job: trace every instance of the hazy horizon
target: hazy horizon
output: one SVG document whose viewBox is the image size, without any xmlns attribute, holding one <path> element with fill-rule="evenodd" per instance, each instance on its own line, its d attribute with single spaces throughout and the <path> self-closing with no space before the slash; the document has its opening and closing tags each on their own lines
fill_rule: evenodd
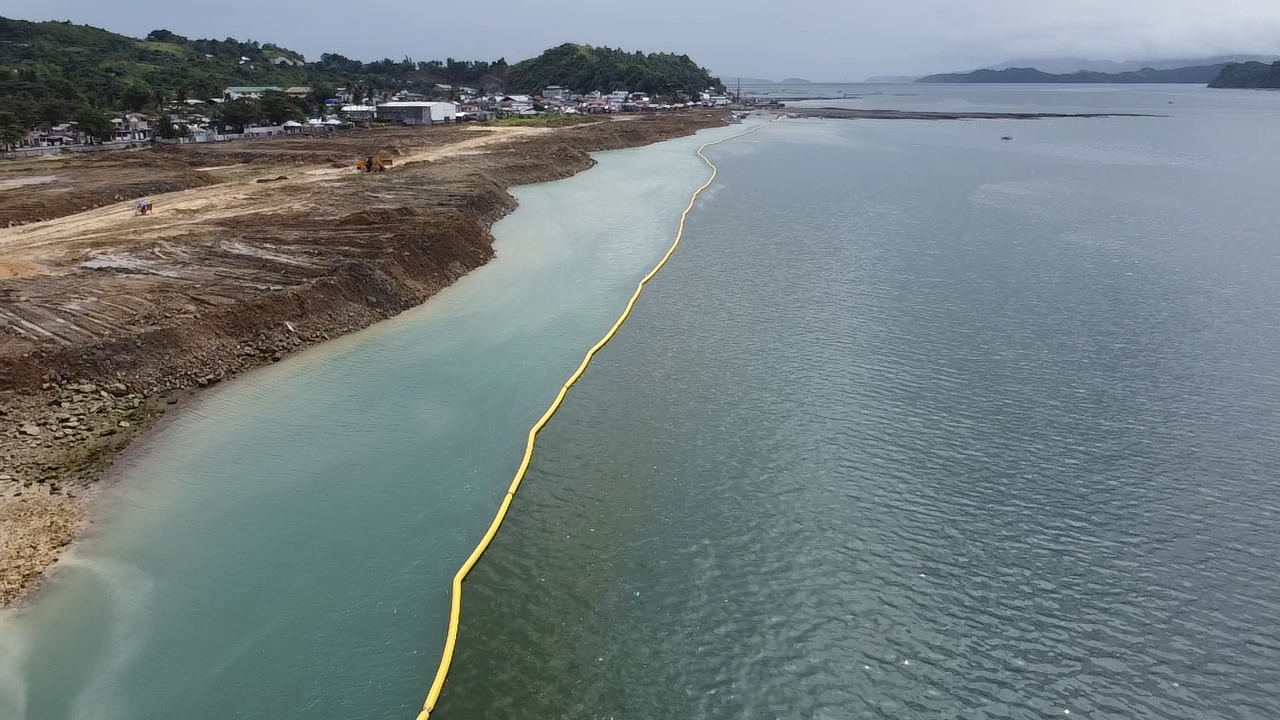
<svg viewBox="0 0 1280 720">
<path fill-rule="evenodd" d="M 535 6 L 501 1 L 485 15 L 503 20 L 479 24 L 463 6 L 450 5 L 428 10 L 389 0 L 369 0 L 356 6 L 319 0 L 302 13 L 290 8 L 229 0 L 216 8 L 140 0 L 126 17 L 111 7 L 78 0 L 16 0 L 6 16 L 26 20 L 68 20 L 138 37 L 161 27 L 191 38 L 226 38 L 276 43 L 315 59 L 327 51 L 367 61 L 385 58 L 496 60 L 518 61 L 565 42 L 685 54 L 717 74 L 775 79 L 795 77 L 816 81 L 855 82 L 871 76 L 901 76 L 972 70 L 1020 58 L 1080 58 L 1116 61 L 1207 57 L 1238 54 L 1280 55 L 1280 4 L 1262 0 L 1228 0 L 1210 8 L 1188 0 L 1059 0 L 1034 4 L 1009 0 L 978 0 L 961 5 L 941 0 L 907 0 L 894 4 L 866 4 L 851 7 L 833 0 L 801 0 L 786 12 L 763 4 L 712 2 L 695 5 L 658 0 L 637 18 L 581 0 L 554 0 Z"/>
</svg>

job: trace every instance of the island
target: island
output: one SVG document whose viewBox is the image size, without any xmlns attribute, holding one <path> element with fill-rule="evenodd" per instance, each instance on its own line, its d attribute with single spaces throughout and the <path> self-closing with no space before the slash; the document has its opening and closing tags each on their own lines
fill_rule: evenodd
<svg viewBox="0 0 1280 720">
<path fill-rule="evenodd" d="M 1082 71 L 1065 74 L 1047 73 L 1034 68 L 981 69 L 966 73 L 950 73 L 925 76 L 916 81 L 920 83 L 972 83 L 976 84 L 1013 83 L 1052 84 L 1063 83 L 1096 84 L 1102 83 L 1155 84 L 1208 84 L 1220 75 L 1226 64 L 1211 64 L 1162 70 L 1144 68 L 1136 71 L 1113 73 Z"/>
<path fill-rule="evenodd" d="M 1214 88 L 1261 89 L 1280 89 L 1280 61 L 1270 64 L 1256 62 L 1230 63 L 1223 67 L 1219 74 L 1209 83 L 1209 87 Z"/>
</svg>

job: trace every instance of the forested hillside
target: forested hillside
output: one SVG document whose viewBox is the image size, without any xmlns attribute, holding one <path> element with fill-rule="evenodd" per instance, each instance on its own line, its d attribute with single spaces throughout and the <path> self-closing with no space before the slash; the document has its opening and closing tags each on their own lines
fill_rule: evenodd
<svg viewBox="0 0 1280 720">
<path fill-rule="evenodd" d="M 679 92 L 692 97 L 701 91 L 710 89 L 723 90 L 720 81 L 685 55 L 633 52 L 573 44 L 565 44 L 547 51 L 538 57 L 520 62 L 510 67 L 507 76 L 509 93 L 535 93 L 548 86 L 559 85 L 575 92 L 626 90 L 656 94 L 673 94 Z"/>
<path fill-rule="evenodd" d="M 177 100 L 220 97 L 227 86 L 313 86 L 318 88 L 351 87 L 367 92 L 380 89 L 429 89 L 437 83 L 501 87 L 507 68 L 505 61 L 482 62 L 387 60 L 367 63 L 328 53 L 315 62 L 304 62 L 300 54 L 275 45 L 233 40 L 192 40 L 165 30 L 156 30 L 141 40 L 92 27 L 60 22 L 31 22 L 0 18 L 0 112 L 10 112 L 28 124 L 66 121 L 84 106 L 113 111 L 146 109 Z"/>
</svg>

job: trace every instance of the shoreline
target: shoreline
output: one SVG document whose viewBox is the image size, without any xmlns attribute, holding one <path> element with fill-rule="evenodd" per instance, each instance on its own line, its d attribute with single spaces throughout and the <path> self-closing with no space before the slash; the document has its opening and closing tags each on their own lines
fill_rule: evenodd
<svg viewBox="0 0 1280 720">
<path fill-rule="evenodd" d="M 0 318 L 6 332 L 0 344 L 0 458 L 0 608 L 32 596 L 48 569 L 91 522 L 97 485 L 120 452 L 147 433 L 171 409 L 200 389 L 412 309 L 493 257 L 491 225 L 516 207 L 510 187 L 567 178 L 594 165 L 591 152 L 642 146 L 727 124 L 725 112 L 693 112 L 676 115 L 616 119 L 558 127 L 491 132 L 488 128 L 431 129 L 408 139 L 404 131 L 374 131 L 356 140 L 393 146 L 368 150 L 396 158 L 390 172 L 364 175 L 327 157 L 350 150 L 306 140 L 233 148 L 234 152 L 280 156 L 242 161 L 220 183 L 154 196 L 158 217 L 175 218 L 149 235 L 119 219 L 131 210 L 132 199 L 0 232 L 0 261 L 45 271 L 0 280 Z M 30 300 L 64 299 L 68 287 L 82 289 L 88 283 L 99 303 L 70 318 L 52 313 L 47 326 L 31 327 Z M 205 255 L 192 251 L 162 266 L 141 264 L 173 251 L 176 238 L 199 245 Z M 80 339 L 63 330 L 76 324 L 108 330 Z M 282 144 L 322 154 L 318 162 L 302 162 Z M 257 183 L 284 170 L 295 182 Z M 126 306 L 127 318 L 103 317 L 112 306 Z M 82 247 L 87 222 L 99 246 Z M 223 158 L 198 158 L 212 165 Z"/>
<path fill-rule="evenodd" d="M 718 167 L 704 154 L 707 148 L 751 134 L 766 126 L 762 124 L 733 135 L 705 143 L 698 148 L 697 155 L 713 171 L 706 181 L 695 190 L 681 215 L 674 239 L 661 259 L 641 280 L 619 317 L 601 339 L 589 349 L 575 371 L 563 384 L 558 394 L 545 412 L 529 431 L 522 461 L 496 514 L 486 533 L 454 576 L 451 586 L 451 609 L 445 646 L 442 652 L 442 658 L 418 719 L 428 720 L 443 692 L 453 660 L 461 624 L 461 608 L 464 581 L 490 546 L 501 527 L 532 463 L 537 437 L 559 410 L 570 391 L 587 370 L 598 353 L 609 344 L 629 318 L 647 286 L 665 267 L 681 245 L 689 216 L 701 195 L 713 185 L 719 173 Z"/>
</svg>

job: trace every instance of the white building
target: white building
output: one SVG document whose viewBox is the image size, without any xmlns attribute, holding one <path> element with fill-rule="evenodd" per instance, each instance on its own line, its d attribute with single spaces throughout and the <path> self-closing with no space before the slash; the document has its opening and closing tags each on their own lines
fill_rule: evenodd
<svg viewBox="0 0 1280 720">
<path fill-rule="evenodd" d="M 433 123 L 451 123 L 456 121 L 457 111 L 457 104 L 450 102 L 438 102 L 432 103 L 431 118 Z"/>
<path fill-rule="evenodd" d="M 381 119 L 387 119 L 407 125 L 421 125 L 447 123 L 455 122 L 457 118 L 457 104 L 448 102 L 410 101 L 393 101 L 379 104 L 377 108 L 377 117 Z"/>
</svg>

